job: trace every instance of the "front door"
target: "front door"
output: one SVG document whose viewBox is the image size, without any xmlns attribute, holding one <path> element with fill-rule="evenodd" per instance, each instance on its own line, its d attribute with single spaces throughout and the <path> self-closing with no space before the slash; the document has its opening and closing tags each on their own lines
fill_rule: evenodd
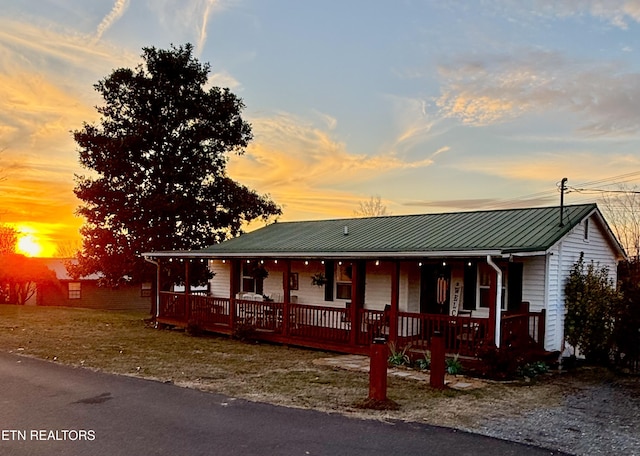
<svg viewBox="0 0 640 456">
<path fill-rule="evenodd" d="M 420 291 L 420 312 L 434 314 L 447 314 L 449 311 L 449 290 L 451 279 L 451 273 L 448 265 L 436 264 L 424 264 L 421 268 Z"/>
</svg>

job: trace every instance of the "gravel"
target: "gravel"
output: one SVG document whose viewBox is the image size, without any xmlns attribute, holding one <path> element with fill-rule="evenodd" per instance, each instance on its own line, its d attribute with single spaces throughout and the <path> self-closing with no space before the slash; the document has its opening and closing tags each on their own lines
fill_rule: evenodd
<svg viewBox="0 0 640 456">
<path fill-rule="evenodd" d="M 494 417 L 482 423 L 476 428 L 469 430 L 491 436 L 534 445 L 578 455 L 606 455 L 615 454 L 640 456 L 640 379 L 636 377 L 622 377 L 612 381 L 607 379 L 591 384 L 577 384 L 572 388 L 567 390 L 560 405 L 551 407 L 547 405 L 528 411 L 518 416 L 504 416 L 497 419 Z"/>
</svg>

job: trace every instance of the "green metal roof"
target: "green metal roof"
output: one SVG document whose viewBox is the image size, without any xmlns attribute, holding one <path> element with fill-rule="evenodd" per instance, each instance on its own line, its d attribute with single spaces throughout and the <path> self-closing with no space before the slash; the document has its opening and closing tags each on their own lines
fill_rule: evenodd
<svg viewBox="0 0 640 456">
<path fill-rule="evenodd" d="M 266 257 L 274 256 L 289 257 L 323 257 L 366 256 L 376 255 L 385 256 L 454 256 L 458 254 L 508 254 L 546 251 L 591 213 L 598 210 L 595 204 L 564 206 L 563 226 L 560 226 L 560 207 L 554 207 L 394 216 L 275 223 L 224 242 L 198 251 L 182 252 L 186 256 L 230 257 L 235 256 Z M 156 252 L 149 255 L 168 256 L 169 252 Z"/>
</svg>

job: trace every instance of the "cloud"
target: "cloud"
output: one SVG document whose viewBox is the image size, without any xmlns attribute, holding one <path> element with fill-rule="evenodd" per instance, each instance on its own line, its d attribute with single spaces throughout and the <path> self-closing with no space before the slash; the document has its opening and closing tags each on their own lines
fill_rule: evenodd
<svg viewBox="0 0 640 456">
<path fill-rule="evenodd" d="M 190 40 L 195 41 L 195 51 L 196 55 L 200 55 L 206 42 L 208 22 L 213 14 L 224 9 L 226 5 L 220 0 L 149 0 L 148 3 L 149 8 L 156 13 L 161 23 L 166 27 L 171 29 L 174 34 L 177 32 L 191 36 Z"/>
<path fill-rule="evenodd" d="M 385 96 L 391 104 L 394 122 L 395 136 L 392 142 L 385 147 L 396 155 L 404 155 L 416 149 L 420 148 L 438 133 L 433 130 L 438 125 L 439 121 L 436 114 L 435 109 L 431 108 L 431 113 L 427 100 L 420 98 L 410 98 L 391 95 Z"/>
<path fill-rule="evenodd" d="M 413 201 L 402 204 L 407 207 L 428 208 L 444 208 L 447 210 L 472 210 L 503 209 L 529 207 L 533 207 L 552 204 L 558 200 L 556 195 L 545 196 L 533 198 L 509 199 L 496 198 L 456 199 L 429 200 L 425 201 Z"/>
<path fill-rule="evenodd" d="M 104 33 L 111 27 L 113 23 L 117 21 L 123 15 L 127 8 L 129 4 L 129 0 L 116 0 L 114 5 L 111 11 L 103 19 L 98 26 L 95 34 L 94 41 L 99 41 Z"/>
<path fill-rule="evenodd" d="M 60 85 L 77 88 L 79 82 L 86 81 L 86 87 L 90 89 L 94 82 L 116 66 L 135 66 L 139 60 L 139 56 L 107 43 L 92 42 L 91 37 L 50 24 L 46 26 L 39 26 L 26 22 L 0 17 L 0 72 L 10 74 L 25 71 L 43 76 L 49 81 L 54 81 Z"/>
<path fill-rule="evenodd" d="M 321 127 L 286 113 L 276 115 L 251 119 L 255 139 L 244 156 L 231 158 L 229 165 L 230 176 L 255 189 L 267 189 L 278 203 L 288 208 L 298 213 L 316 216 L 320 213 L 350 215 L 361 196 L 356 196 L 347 189 L 352 185 L 364 182 L 372 182 L 385 174 L 398 170 L 415 169 L 429 166 L 434 162 L 431 157 L 407 162 L 392 152 L 374 155 L 354 154 L 348 151 L 346 145 L 331 134 L 331 121 L 328 126 L 322 116 Z"/>
<path fill-rule="evenodd" d="M 570 112 L 583 123 L 580 129 L 584 134 L 601 135 L 614 135 L 635 134 L 640 132 L 640 112 L 637 108 L 637 101 L 640 97 L 640 73 L 628 72 L 613 64 L 597 64 L 568 59 L 557 53 L 525 50 L 508 56 L 504 55 L 487 56 L 481 60 L 477 58 L 461 58 L 453 63 L 440 66 L 439 70 L 443 83 L 441 94 L 435 101 L 440 113 L 443 117 L 455 118 L 469 125 L 485 125 L 512 120 L 525 114 L 549 112 L 563 113 Z"/>
<path fill-rule="evenodd" d="M 241 84 L 238 80 L 228 73 L 223 71 L 211 74 L 209 78 L 209 83 L 214 86 L 228 88 L 232 89 L 237 89 L 241 87 Z"/>
<path fill-rule="evenodd" d="M 632 154 L 616 153 L 608 153 L 603 157 L 602 153 L 587 150 L 569 153 L 565 150 L 559 150 L 498 157 L 493 156 L 469 157 L 456 165 L 457 169 L 471 173 L 488 175 L 517 182 L 536 182 L 541 183 L 558 180 L 563 176 L 567 176 L 573 181 L 592 181 L 601 179 L 603 175 L 620 175 L 620 169 L 640 169 L 640 157 Z"/>
<path fill-rule="evenodd" d="M 535 8 L 552 14 L 561 17 L 588 15 L 610 23 L 610 24 L 623 29 L 627 29 L 630 22 L 640 23 L 640 1 L 636 0 L 565 0 L 561 1 L 555 0 L 538 0 L 533 3 Z"/>
</svg>

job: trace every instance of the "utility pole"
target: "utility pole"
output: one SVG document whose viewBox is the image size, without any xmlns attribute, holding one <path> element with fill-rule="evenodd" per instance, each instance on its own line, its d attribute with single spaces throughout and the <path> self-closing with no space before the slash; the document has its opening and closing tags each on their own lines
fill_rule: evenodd
<svg viewBox="0 0 640 456">
<path fill-rule="evenodd" d="M 559 226 L 562 227 L 564 226 L 563 220 L 564 202 L 564 193 L 567 188 L 566 187 L 566 182 L 569 180 L 565 177 L 561 180 L 560 193 L 561 191 L 560 204 L 560 221 Z"/>
</svg>

